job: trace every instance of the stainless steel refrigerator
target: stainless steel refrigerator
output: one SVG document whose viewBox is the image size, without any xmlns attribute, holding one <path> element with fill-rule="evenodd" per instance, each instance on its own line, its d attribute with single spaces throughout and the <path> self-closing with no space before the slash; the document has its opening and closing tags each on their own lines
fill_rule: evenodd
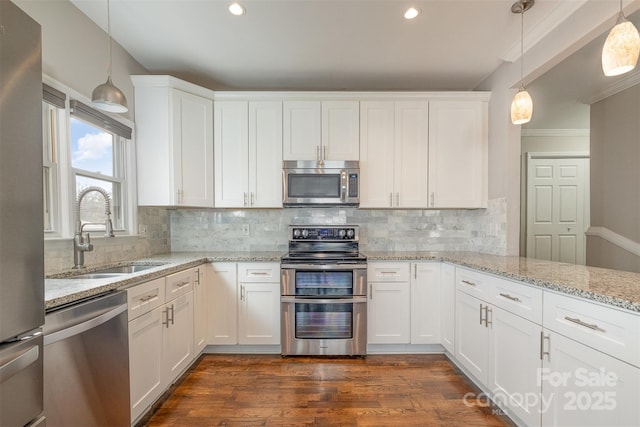
<svg viewBox="0 0 640 427">
<path fill-rule="evenodd" d="M 43 344 L 41 329 L 44 322 L 44 276 L 42 168 L 42 96 L 41 29 L 39 25 L 11 1 L 0 0 L 0 426 L 22 426 L 42 423 L 43 401 Z"/>
</svg>

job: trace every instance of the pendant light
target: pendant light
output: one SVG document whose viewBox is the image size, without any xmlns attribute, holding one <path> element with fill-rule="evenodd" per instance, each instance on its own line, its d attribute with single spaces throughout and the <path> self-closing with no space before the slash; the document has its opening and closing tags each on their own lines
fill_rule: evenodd
<svg viewBox="0 0 640 427">
<path fill-rule="evenodd" d="M 527 123 L 531 120 L 533 109 L 533 103 L 531 97 L 524 87 L 523 73 L 524 55 L 523 43 L 524 25 L 524 12 L 532 8 L 536 0 L 520 0 L 513 4 L 511 8 L 512 13 L 517 13 L 521 14 L 521 55 L 520 59 L 521 65 L 521 72 L 520 87 L 511 104 L 511 117 L 512 123 L 517 125 Z"/>
<path fill-rule="evenodd" d="M 637 63 L 640 50 L 640 36 L 635 26 L 629 21 L 625 19 L 622 9 L 622 0 L 620 0 L 620 10 L 616 24 L 609 33 L 602 50 L 602 66 L 605 76 L 615 76 L 623 74 L 634 69 Z"/>
<path fill-rule="evenodd" d="M 97 108 L 104 111 L 119 113 L 123 113 L 128 111 L 126 98 L 122 91 L 113 84 L 111 79 L 112 69 L 112 43 L 110 27 L 110 11 L 109 0 L 107 0 L 107 18 L 108 48 L 108 76 L 106 82 L 96 87 L 92 93 L 92 104 Z"/>
</svg>

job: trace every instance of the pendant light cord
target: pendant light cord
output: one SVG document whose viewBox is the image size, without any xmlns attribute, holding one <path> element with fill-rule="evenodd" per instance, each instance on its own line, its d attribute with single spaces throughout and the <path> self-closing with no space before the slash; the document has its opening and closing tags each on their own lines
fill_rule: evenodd
<svg viewBox="0 0 640 427">
<path fill-rule="evenodd" d="M 111 1 L 107 0 L 107 19 L 108 41 L 108 78 L 111 79 L 112 71 L 112 45 L 110 25 L 110 2 Z"/>
<path fill-rule="evenodd" d="M 524 6 L 523 4 L 520 14 L 521 12 L 521 89 L 524 88 L 523 72 L 524 68 L 524 50 L 523 46 L 524 46 L 523 40 L 524 36 Z"/>
</svg>

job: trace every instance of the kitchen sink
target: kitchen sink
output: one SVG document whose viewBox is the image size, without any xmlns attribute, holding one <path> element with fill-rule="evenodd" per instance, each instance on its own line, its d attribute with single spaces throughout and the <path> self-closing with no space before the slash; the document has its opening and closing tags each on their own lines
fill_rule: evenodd
<svg viewBox="0 0 640 427">
<path fill-rule="evenodd" d="M 142 271 L 164 265 L 164 263 L 160 264 L 133 264 L 108 268 L 92 271 L 92 272 L 68 277 L 68 279 L 92 279 L 113 278 Z"/>
</svg>

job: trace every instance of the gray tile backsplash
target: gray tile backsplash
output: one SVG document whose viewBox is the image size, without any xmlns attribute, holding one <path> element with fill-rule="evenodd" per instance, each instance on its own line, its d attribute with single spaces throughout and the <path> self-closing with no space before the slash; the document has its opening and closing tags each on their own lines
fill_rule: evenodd
<svg viewBox="0 0 640 427">
<path fill-rule="evenodd" d="M 171 251 L 287 251 L 287 227 L 292 224 L 356 224 L 360 226 L 361 251 L 380 251 L 388 250 L 403 251 L 427 250 L 442 251 L 473 251 L 501 255 L 506 254 L 506 200 L 502 198 L 489 201 L 487 209 L 465 210 L 377 210 L 346 208 L 313 208 L 220 210 L 188 209 L 170 211 Z M 249 235 L 243 234 L 243 225 L 249 225 Z"/>
</svg>

